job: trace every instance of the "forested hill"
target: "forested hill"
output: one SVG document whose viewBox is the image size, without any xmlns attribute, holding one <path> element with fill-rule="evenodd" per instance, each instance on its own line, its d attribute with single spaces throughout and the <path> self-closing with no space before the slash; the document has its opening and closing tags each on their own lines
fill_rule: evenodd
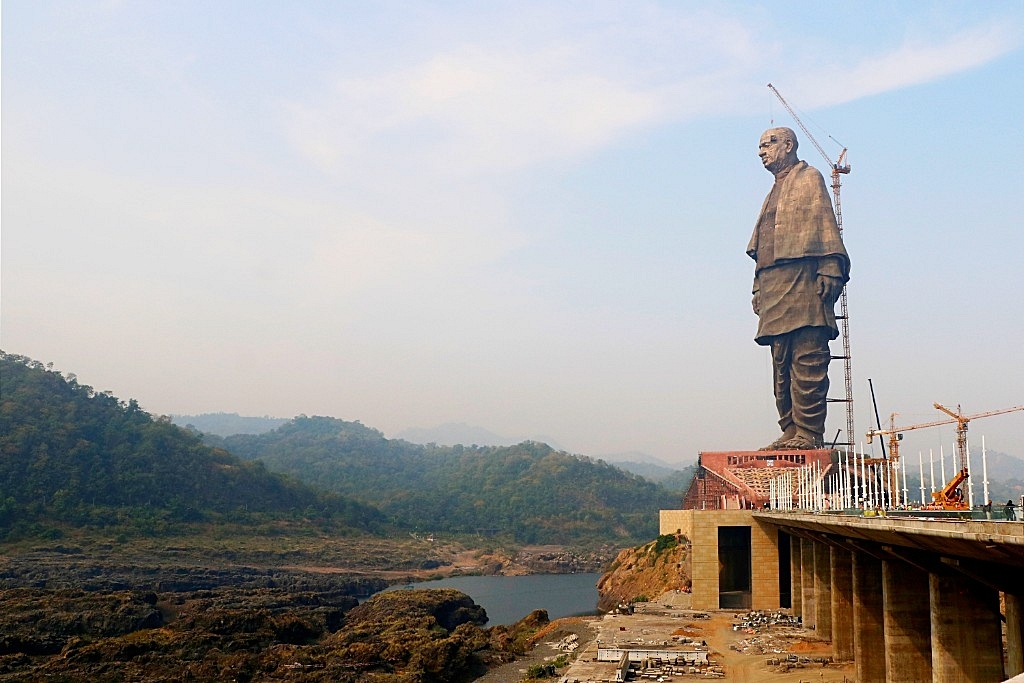
<svg viewBox="0 0 1024 683">
<path fill-rule="evenodd" d="M 399 524 L 414 526 L 425 532 L 468 532 L 511 533 L 517 541 L 529 543 L 607 542 L 617 544 L 633 544 L 658 534 L 658 509 L 677 506 L 680 494 L 600 461 L 556 451 L 544 444 L 531 441 L 508 447 L 423 446 L 385 438 L 381 433 L 359 423 L 324 417 L 299 417 L 270 433 L 207 438 L 244 458 L 262 460 L 270 470 L 281 471 L 378 507 Z"/>
<path fill-rule="evenodd" d="M 309 486 L 267 471 L 262 464 L 243 461 L 223 450 L 204 445 L 198 436 L 174 425 L 166 419 L 154 419 L 132 400 L 126 403 L 105 392 L 100 392 L 28 358 L 0 352 L 0 537 L 29 533 L 45 522 L 98 526 L 124 524 L 153 530 L 174 522 L 213 518 L 245 521 L 260 516 L 311 516 L 342 528 L 368 529 L 382 522 L 381 512 L 331 493 L 320 493 Z"/>
</svg>

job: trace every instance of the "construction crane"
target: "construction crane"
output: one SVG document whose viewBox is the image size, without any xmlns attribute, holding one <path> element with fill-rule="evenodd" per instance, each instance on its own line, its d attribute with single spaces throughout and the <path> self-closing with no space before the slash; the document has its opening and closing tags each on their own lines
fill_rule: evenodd
<svg viewBox="0 0 1024 683">
<path fill-rule="evenodd" d="M 956 413 L 936 402 L 933 406 L 951 417 L 946 419 L 899 427 L 895 426 L 896 413 L 890 414 L 890 429 L 872 429 L 867 432 L 867 439 L 870 444 L 874 437 L 889 435 L 889 468 L 895 468 L 899 460 L 899 444 L 903 432 L 957 423 L 956 464 L 957 472 L 949 483 L 941 491 L 933 493 L 934 503 L 944 509 L 965 509 L 966 503 L 956 497 L 956 491 L 961 483 L 970 476 L 966 466 L 967 458 L 967 434 L 968 424 L 971 420 L 1018 411 L 1024 410 L 1024 405 L 964 416 L 958 404 Z M 865 462 L 871 464 L 882 464 L 884 460 L 871 459 Z"/>
<path fill-rule="evenodd" d="M 990 411 L 969 416 L 963 416 L 960 406 L 958 404 L 956 412 L 938 403 L 933 403 L 935 408 L 951 416 L 950 423 L 955 421 L 957 424 L 957 433 L 956 452 L 958 460 L 958 466 L 962 468 L 966 467 L 967 439 L 968 424 L 970 420 L 1018 411 L 1024 410 L 1024 406 L 1018 406 L 1005 409 Z"/>
<path fill-rule="evenodd" d="M 898 467 L 899 457 L 899 443 L 903 436 L 903 432 L 944 425 L 952 424 L 955 420 L 947 419 L 898 427 L 894 426 L 897 413 L 891 413 L 890 418 L 890 429 L 872 429 L 867 432 L 867 440 L 869 444 L 873 442 L 875 436 L 888 436 L 888 458 L 875 458 L 865 459 L 865 464 L 885 468 L 885 480 L 887 484 L 891 483 L 893 470 Z M 889 501 L 894 504 L 894 500 Z"/>
<path fill-rule="evenodd" d="M 839 323 L 842 340 L 843 352 L 841 356 L 832 356 L 833 360 L 844 360 L 844 376 L 845 398 L 827 398 L 828 402 L 845 402 L 846 409 L 847 446 L 853 446 L 855 433 L 854 421 L 852 368 L 849 327 L 847 287 L 843 287 L 840 296 L 840 313 L 836 318 Z M 793 109 L 777 89 L 770 82 L 767 86 L 787 110 L 810 141 L 829 165 L 831 169 L 832 187 L 834 206 L 838 229 L 841 237 L 843 230 L 841 203 L 841 175 L 850 173 L 851 167 L 845 162 L 847 150 L 844 146 L 835 163 L 807 128 Z"/>
</svg>

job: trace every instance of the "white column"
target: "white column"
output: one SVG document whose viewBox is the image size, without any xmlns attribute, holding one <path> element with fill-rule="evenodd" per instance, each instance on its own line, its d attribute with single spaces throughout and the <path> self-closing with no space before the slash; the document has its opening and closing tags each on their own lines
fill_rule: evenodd
<svg viewBox="0 0 1024 683">
<path fill-rule="evenodd" d="M 890 498 L 894 507 L 899 506 L 899 495 L 900 491 L 899 480 L 899 468 L 897 463 L 890 460 L 890 468 L 892 471 L 892 477 L 890 483 Z"/>
<path fill-rule="evenodd" d="M 904 458 L 902 461 L 903 489 L 903 504 L 905 507 L 909 507 L 909 502 L 907 486 L 906 467 L 906 461 Z"/>
<path fill-rule="evenodd" d="M 987 453 L 985 443 L 985 437 L 982 435 L 982 450 L 983 472 L 983 480 L 984 502 L 987 505 L 989 501 L 989 481 L 987 477 Z"/>
<path fill-rule="evenodd" d="M 882 475 L 879 479 L 879 503 L 882 508 L 886 510 L 889 506 L 889 500 L 887 496 L 887 488 L 891 490 L 891 483 L 887 481 L 890 476 L 891 466 L 890 468 L 891 461 L 885 460 L 882 464 L 883 470 Z"/>
<path fill-rule="evenodd" d="M 919 460 L 920 482 L 920 496 L 921 506 L 925 505 L 925 488 L 924 484 L 923 463 L 923 455 L 921 451 L 919 451 Z"/>
<path fill-rule="evenodd" d="M 867 466 L 865 471 L 867 472 L 867 505 L 868 509 L 874 509 L 874 477 L 872 472 L 870 466 Z M 866 456 L 863 460 L 867 460 Z"/>
<path fill-rule="evenodd" d="M 969 507 L 973 508 L 974 504 L 973 487 L 973 479 L 971 469 L 970 448 L 968 440 L 965 444 L 965 452 L 964 456 L 966 460 L 964 467 L 966 467 L 968 474 L 968 499 Z"/>
<path fill-rule="evenodd" d="M 866 486 L 867 482 L 866 477 L 866 471 L 863 444 L 861 444 L 861 464 L 860 491 L 861 505 L 863 509 L 867 509 L 867 493 Z"/>
<path fill-rule="evenodd" d="M 947 482 L 944 459 L 944 451 L 942 446 L 940 444 L 940 458 L 941 476 L 940 485 L 944 488 Z"/>
<path fill-rule="evenodd" d="M 930 492 L 933 493 L 935 492 L 935 476 L 934 465 L 933 452 L 930 448 L 929 454 L 930 470 L 930 477 L 931 481 Z"/>
</svg>

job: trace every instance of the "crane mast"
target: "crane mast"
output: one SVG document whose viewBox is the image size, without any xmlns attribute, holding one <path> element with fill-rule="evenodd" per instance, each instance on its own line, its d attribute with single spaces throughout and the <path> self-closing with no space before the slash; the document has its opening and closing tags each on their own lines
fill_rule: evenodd
<svg viewBox="0 0 1024 683">
<path fill-rule="evenodd" d="M 846 404 L 846 428 L 847 442 L 843 445 L 854 446 L 855 427 L 854 422 L 852 365 L 849 326 L 847 287 L 843 287 L 839 298 L 840 312 L 836 317 L 840 329 L 843 351 L 841 356 L 832 355 L 833 360 L 844 360 L 844 384 L 845 394 L 844 398 L 828 398 L 827 402 L 840 402 Z M 777 89 L 770 82 L 767 86 L 774 94 L 797 123 L 799 127 L 830 166 L 831 172 L 834 207 L 839 232 L 842 237 L 843 226 L 840 193 L 841 189 L 841 174 L 850 174 L 851 168 L 845 161 L 847 150 L 845 146 L 840 153 L 837 161 L 833 162 L 830 157 L 807 128 L 800 118 Z"/>
</svg>

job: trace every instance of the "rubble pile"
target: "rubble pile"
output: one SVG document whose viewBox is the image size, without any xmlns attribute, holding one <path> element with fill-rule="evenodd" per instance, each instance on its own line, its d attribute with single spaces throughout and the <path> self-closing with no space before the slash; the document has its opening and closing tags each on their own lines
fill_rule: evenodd
<svg viewBox="0 0 1024 683">
<path fill-rule="evenodd" d="M 575 652 L 579 646 L 579 636 L 575 633 L 571 633 L 558 642 L 555 647 L 559 650 L 569 653 Z"/>
<path fill-rule="evenodd" d="M 699 676 L 705 679 L 717 679 L 726 677 L 724 667 L 712 664 L 704 665 L 696 665 L 686 664 L 678 661 L 674 662 L 664 661 L 658 658 L 651 658 L 643 663 L 638 672 L 639 679 L 644 680 L 667 681 L 670 677 L 685 676 Z"/>
<path fill-rule="evenodd" d="M 763 635 L 739 640 L 730 644 L 730 649 L 743 654 L 787 654 L 789 641 L 783 638 L 776 638 L 769 635 Z"/>
<path fill-rule="evenodd" d="M 799 656 L 795 654 L 789 654 L 783 657 L 768 657 L 765 662 L 767 667 L 775 667 L 775 671 L 779 673 L 785 673 L 792 669 L 799 669 L 808 667 L 813 664 L 823 667 L 833 662 L 832 656 Z"/>
<path fill-rule="evenodd" d="M 803 628 L 799 617 L 794 617 L 782 612 L 753 611 L 743 614 L 736 614 L 732 625 L 733 631 L 741 631 L 751 637 L 741 639 L 730 644 L 730 649 L 743 654 L 762 655 L 781 655 L 781 657 L 769 657 L 769 661 L 776 658 L 780 662 L 786 662 L 789 656 L 796 657 L 790 654 L 795 644 L 806 640 L 807 634 Z M 793 659 L 795 663 L 800 663 L 798 659 Z"/>
<path fill-rule="evenodd" d="M 773 612 L 757 610 L 743 614 L 736 614 L 733 626 L 734 631 L 742 630 L 748 633 L 756 633 L 774 626 L 788 626 L 802 629 L 802 621 L 800 617 L 795 617 L 780 611 Z"/>
</svg>

